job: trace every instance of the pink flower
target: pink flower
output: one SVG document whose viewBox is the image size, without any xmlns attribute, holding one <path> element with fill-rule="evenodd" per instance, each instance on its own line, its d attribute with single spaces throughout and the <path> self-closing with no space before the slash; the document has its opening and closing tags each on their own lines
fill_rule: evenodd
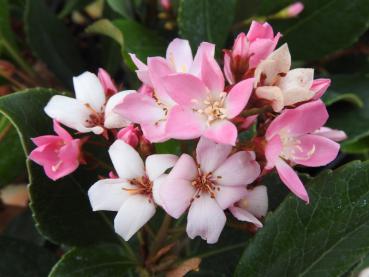
<svg viewBox="0 0 369 277">
<path fill-rule="evenodd" d="M 247 79 L 240 82 L 233 86 L 229 93 L 224 92 L 224 78 L 221 70 L 215 59 L 205 55 L 202 63 L 201 74 L 201 79 L 190 74 L 173 74 L 163 78 L 163 81 L 169 95 L 178 105 L 173 107 L 169 113 L 166 126 L 166 130 L 169 136 L 176 139 L 193 139 L 202 136 L 204 136 L 219 143 L 234 145 L 237 138 L 237 128 L 230 120 L 239 115 L 246 105 L 252 92 L 253 78 Z"/>
<path fill-rule="evenodd" d="M 90 72 L 86 72 L 76 77 L 73 78 L 74 87 L 76 98 L 73 98 L 61 95 L 57 95 L 52 97 L 44 109 L 47 115 L 68 127 L 76 130 L 82 133 L 92 132 L 96 134 L 102 134 L 105 129 L 121 128 L 129 124 L 128 120 L 113 111 L 116 105 L 122 101 L 127 95 L 132 93 L 135 91 L 129 90 L 120 92 L 115 94 L 108 99 L 105 93 L 103 86 L 96 75 Z"/>
<path fill-rule="evenodd" d="M 275 48 L 281 35 L 278 33 L 274 36 L 272 27 L 267 23 L 260 23 L 253 21 L 250 27 L 248 34 L 240 33 L 235 40 L 232 50 L 226 50 L 224 54 L 224 69 L 225 75 L 229 83 L 233 84 L 244 79 L 249 78 L 252 73 L 250 70 L 255 68 L 259 64 L 261 60 L 265 59 Z"/>
<path fill-rule="evenodd" d="M 287 13 L 288 17 L 295 17 L 301 13 L 304 9 L 304 6 L 302 2 L 296 2 L 285 8 L 287 9 Z"/>
<path fill-rule="evenodd" d="M 258 65 L 255 71 L 255 85 L 256 89 L 255 93 L 257 97 L 270 101 L 272 107 L 275 112 L 280 112 L 285 106 L 289 106 L 306 101 L 318 99 L 326 90 L 330 83 L 330 79 L 318 79 L 314 81 L 314 70 L 310 68 L 299 68 L 290 70 L 291 64 L 291 56 L 287 44 L 285 44 L 273 52 L 264 60 Z"/>
<path fill-rule="evenodd" d="M 140 134 L 139 133 L 139 129 L 133 125 L 131 124 L 124 128 L 119 131 L 117 135 L 117 138 L 121 140 L 135 148 L 138 145 L 139 141 Z"/>
<path fill-rule="evenodd" d="M 80 139 L 74 139 L 66 130 L 62 128 L 55 119 L 53 123 L 54 130 L 57 135 L 49 135 L 41 136 L 31 139 L 36 144 L 37 148 L 32 151 L 29 156 L 29 159 L 44 167 L 45 174 L 54 181 L 63 177 L 71 173 L 77 169 L 79 165 L 79 160 L 81 143 Z"/>
<path fill-rule="evenodd" d="M 105 93 L 110 96 L 118 92 L 118 91 L 112 80 L 110 76 L 103 68 L 99 68 L 98 75 L 99 80 L 103 87 Z"/>
<path fill-rule="evenodd" d="M 145 164 L 136 150 L 121 140 L 116 140 L 109 149 L 109 154 L 119 178 L 100 180 L 90 187 L 88 194 L 91 205 L 94 211 L 104 210 L 109 211 L 118 211 L 114 221 L 114 227 L 116 232 L 126 240 L 128 240 L 154 215 L 156 208 L 155 201 L 153 193 L 161 182 L 165 181 L 166 176 L 165 171 L 174 165 L 178 156 L 166 154 L 158 154 L 147 157 Z"/>
<path fill-rule="evenodd" d="M 309 203 L 308 195 L 301 181 L 296 173 L 291 167 L 289 163 L 302 165 L 310 167 L 324 166 L 336 158 L 340 145 L 330 139 L 320 135 L 314 134 L 314 132 L 324 125 L 328 118 L 328 114 L 325 105 L 321 100 L 307 103 L 300 106 L 298 108 L 286 110 L 273 121 L 268 128 L 265 136 L 267 143 L 265 150 L 265 154 L 267 161 L 266 169 L 271 169 L 275 167 L 281 179 L 290 190 L 300 198 Z"/>
<path fill-rule="evenodd" d="M 256 179 L 260 173 L 260 169 L 259 165 L 255 160 L 255 154 L 252 152 L 241 151 L 231 155 L 232 146 L 221 144 L 217 144 L 207 139 L 202 137 L 197 145 L 196 154 L 196 161 L 190 156 L 183 153 L 167 177 L 166 181 L 161 184 L 158 190 L 161 204 L 165 211 L 174 218 L 178 218 L 189 208 L 187 220 L 187 234 L 191 238 L 198 236 L 210 243 L 215 243 L 218 239 L 226 221 L 224 210 L 230 207 L 236 202 L 243 198 L 247 193 L 246 187 Z"/>
<path fill-rule="evenodd" d="M 341 130 L 332 129 L 327 127 L 321 127 L 312 134 L 317 135 L 319 135 L 325 137 L 334 141 L 339 142 L 344 140 L 347 139 L 347 136 L 345 132 Z"/>
<path fill-rule="evenodd" d="M 261 185 L 256 187 L 252 189 L 248 189 L 246 195 L 239 201 L 229 208 L 230 211 L 238 220 L 250 222 L 254 224 L 260 228 L 264 225 L 257 219 L 265 216 L 268 210 L 268 199 L 267 190 L 266 186 Z"/>
<path fill-rule="evenodd" d="M 131 58 L 138 68 L 136 72 L 140 80 L 147 86 L 152 88 L 153 95 L 139 93 L 130 95 L 124 99 L 122 103 L 115 108 L 116 112 L 135 123 L 140 124 L 144 135 L 150 142 L 161 142 L 169 139 L 165 130 L 168 114 L 175 104 L 163 86 L 162 78 L 170 74 L 178 72 L 186 72 L 199 77 L 202 62 L 204 56 L 213 56 L 215 45 L 205 42 L 201 44 L 194 59 L 193 60 L 191 49 L 187 40 L 175 39 L 169 44 L 166 55 L 166 59 L 159 57 L 148 58 L 147 66 L 137 59 L 135 55 L 131 54 Z"/>
</svg>

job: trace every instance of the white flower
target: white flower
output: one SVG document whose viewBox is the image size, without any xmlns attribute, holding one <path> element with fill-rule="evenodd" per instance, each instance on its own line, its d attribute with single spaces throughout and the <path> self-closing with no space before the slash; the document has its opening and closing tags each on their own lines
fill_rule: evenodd
<svg viewBox="0 0 369 277">
<path fill-rule="evenodd" d="M 144 163 L 139 154 L 135 149 L 121 140 L 117 140 L 111 146 L 109 150 L 109 154 L 115 169 L 118 175 L 118 179 L 109 179 L 101 180 L 92 185 L 88 192 L 91 205 L 94 211 L 102 210 L 113 211 L 118 211 L 114 221 L 114 227 L 116 232 L 126 240 L 128 240 L 154 215 L 156 208 L 155 203 L 160 204 L 160 200 L 155 198 L 157 187 L 161 185 L 166 176 L 165 171 L 174 165 L 177 160 L 177 156 L 168 154 L 157 154 L 149 156 Z"/>
<path fill-rule="evenodd" d="M 105 127 L 106 129 L 115 128 L 121 128 L 128 125 L 129 121 L 113 111 L 116 105 L 120 103 L 126 95 L 127 95 L 136 91 L 130 90 L 119 92 L 108 99 L 105 94 L 103 87 L 96 75 L 90 72 L 85 72 L 82 74 L 73 78 L 74 89 L 76 98 L 58 95 L 52 97 L 44 109 L 47 115 L 66 126 L 76 130 L 82 133 L 92 132 L 96 134 L 103 134 Z"/>
</svg>

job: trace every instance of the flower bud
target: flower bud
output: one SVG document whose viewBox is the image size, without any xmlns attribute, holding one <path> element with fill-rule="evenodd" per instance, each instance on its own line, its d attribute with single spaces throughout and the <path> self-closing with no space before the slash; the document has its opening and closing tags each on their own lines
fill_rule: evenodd
<svg viewBox="0 0 369 277">
<path fill-rule="evenodd" d="M 299 2 L 296 2 L 287 7 L 287 13 L 289 17 L 295 17 L 301 13 L 303 11 L 304 7 L 303 3 Z"/>
<path fill-rule="evenodd" d="M 104 91 L 106 95 L 112 95 L 116 93 L 118 91 L 111 78 L 111 77 L 104 69 L 100 68 L 99 67 L 98 76 L 99 80 L 101 83 L 103 87 Z"/>
<path fill-rule="evenodd" d="M 122 140 L 133 147 L 135 147 L 138 145 L 140 134 L 139 136 L 139 131 L 137 127 L 134 127 L 132 124 L 122 129 L 118 132 L 117 137 L 118 139 Z"/>
</svg>

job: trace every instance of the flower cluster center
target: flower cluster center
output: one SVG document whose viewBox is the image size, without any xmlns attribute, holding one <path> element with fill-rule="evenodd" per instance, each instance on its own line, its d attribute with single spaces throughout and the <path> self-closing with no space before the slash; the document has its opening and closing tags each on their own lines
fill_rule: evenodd
<svg viewBox="0 0 369 277">
<path fill-rule="evenodd" d="M 206 97 L 206 99 L 202 102 L 203 106 L 203 108 L 195 110 L 199 113 L 207 117 L 207 121 L 208 125 L 214 121 L 220 119 L 225 119 L 226 117 L 226 111 L 224 107 L 225 103 L 226 95 L 228 95 L 224 92 L 222 92 L 217 99 L 212 98 L 210 95 Z"/>
<path fill-rule="evenodd" d="M 103 111 L 99 112 L 96 111 L 90 104 L 86 103 L 85 105 L 90 111 L 91 112 L 88 119 L 85 120 L 86 123 L 88 127 L 99 126 L 103 126 L 104 124 L 104 115 Z"/>
<path fill-rule="evenodd" d="M 143 177 L 131 179 L 129 182 L 135 188 L 123 188 L 131 194 L 139 194 L 144 195 L 150 198 L 151 198 L 152 194 L 152 187 L 153 185 L 149 178 L 145 176 L 143 176 Z"/>
<path fill-rule="evenodd" d="M 220 190 L 219 185 L 214 182 L 213 176 L 211 172 L 205 174 L 201 172 L 200 168 L 198 168 L 198 172 L 199 172 L 198 176 L 192 181 L 192 184 L 196 191 L 194 198 L 199 198 L 202 192 L 203 193 L 209 193 L 211 197 L 211 198 L 215 198 L 216 192 Z"/>
<path fill-rule="evenodd" d="M 298 160 L 302 161 L 309 160 L 315 152 L 316 148 L 314 144 L 312 145 L 311 149 L 307 151 L 302 148 L 301 145 L 301 141 L 299 138 L 287 135 L 285 132 L 281 132 L 280 136 L 282 143 L 283 146 L 282 151 L 280 156 L 285 159 L 288 160 Z"/>
</svg>

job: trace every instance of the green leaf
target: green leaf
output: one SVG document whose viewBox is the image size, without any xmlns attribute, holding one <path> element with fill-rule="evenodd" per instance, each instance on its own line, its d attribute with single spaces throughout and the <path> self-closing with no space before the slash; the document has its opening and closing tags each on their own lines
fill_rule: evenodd
<svg viewBox="0 0 369 277">
<path fill-rule="evenodd" d="M 369 163 L 353 162 L 333 171 L 327 171 L 312 180 L 307 186 L 310 198 L 310 204 L 306 204 L 294 196 L 289 196 L 276 211 L 267 217 L 264 226 L 256 235 L 246 248 L 236 270 L 235 276 L 340 276 L 345 273 L 363 258 L 369 252 L 369 239 L 368 235 L 369 229 L 369 178 Z"/>
<path fill-rule="evenodd" d="M 233 22 L 235 11 L 236 0 L 230 0 L 226 1 L 222 0 L 181 0 L 179 9 L 178 18 L 179 33 L 184 38 L 189 40 L 193 49 L 196 49 L 201 42 L 205 41 L 215 43 L 219 48 L 223 47 L 228 36 L 231 25 Z"/>
<path fill-rule="evenodd" d="M 85 30 L 86 33 L 93 34 L 97 34 L 104 35 L 109 37 L 115 41 L 122 47 L 124 47 L 124 43 L 123 36 L 121 32 L 110 20 L 106 19 L 101 19 L 88 26 Z"/>
<path fill-rule="evenodd" d="M 75 248 L 66 253 L 58 263 L 54 267 L 48 277 L 68 277 L 105 276 L 124 276 L 132 267 L 132 263 L 127 258 L 122 248 L 116 245 L 104 244 L 95 246 Z"/>
<path fill-rule="evenodd" d="M 72 12 L 83 8 L 89 4 L 91 4 L 91 0 L 67 0 L 62 10 L 59 14 L 59 17 L 63 18 L 64 17 L 68 15 Z"/>
<path fill-rule="evenodd" d="M 369 96 L 368 92 L 369 88 L 369 76 L 359 75 L 338 75 L 332 77 L 332 89 L 336 94 L 345 95 L 347 91 L 355 92 L 356 96 L 361 99 L 363 103 L 363 107 L 359 108 L 353 105 L 345 105 L 342 103 L 338 103 L 332 106 L 329 110 L 330 114 L 330 118 L 327 124 L 330 127 L 343 130 L 347 133 L 348 139 L 341 143 L 343 151 L 350 148 L 350 145 L 364 139 L 369 136 Z"/>
<path fill-rule="evenodd" d="M 180 155 L 181 153 L 181 145 L 179 141 L 173 140 L 168 140 L 168 141 L 161 143 L 156 143 L 155 145 L 155 149 L 156 153 L 167 154 L 169 153 L 172 154 Z"/>
<path fill-rule="evenodd" d="M 1 155 L 0 164 L 0 187 L 4 186 L 10 183 L 15 181 L 19 177 L 24 177 L 26 169 L 24 152 L 22 149 L 20 141 L 17 133 L 15 128 L 11 124 L 8 119 L 2 116 L 0 119 L 0 157 Z"/>
<path fill-rule="evenodd" d="M 26 0 L 25 19 L 25 30 L 29 44 L 34 54 L 40 58 L 53 72 L 61 81 L 71 87 L 72 85 L 72 77 L 81 73 L 84 69 L 84 63 L 76 47 L 72 36 L 64 24 L 50 11 L 42 0 Z"/>
<path fill-rule="evenodd" d="M 361 271 L 365 269 L 369 268 L 369 255 L 368 255 L 362 259 L 352 271 L 350 275 L 348 276 L 353 277 L 358 277 Z M 365 275 L 361 276 L 359 277 L 365 277 Z"/>
<path fill-rule="evenodd" d="M 11 20 L 10 16 L 8 0 L 0 0 L 0 41 L 2 45 L 3 41 L 5 41 L 11 47 L 17 50 L 16 40 L 15 42 L 14 32 L 12 31 L 11 24 Z M 0 46 L 3 47 L 3 45 Z"/>
<path fill-rule="evenodd" d="M 357 41 L 360 36 L 368 29 L 369 19 L 369 6 L 367 0 L 303 0 L 305 8 L 298 18 L 287 22 L 281 22 L 281 24 L 275 24 L 276 30 L 282 32 L 284 41 L 288 42 L 292 54 L 295 59 L 300 59 L 315 60 L 323 56 L 333 52 L 350 46 Z M 296 1 L 293 0 L 284 0 L 280 1 L 270 0 L 263 0 L 260 6 L 260 15 L 269 15 L 276 12 L 281 9 Z"/>
<path fill-rule="evenodd" d="M 35 277 L 46 276 L 56 261 L 58 260 L 52 253 L 40 247 L 24 241 L 2 236 L 0 239 L 0 247 L 1 251 L 0 268 L 1 276 L 22 277 Z"/>
<path fill-rule="evenodd" d="M 107 0 L 108 5 L 110 6 L 112 10 L 113 10 L 125 18 L 130 19 L 134 19 L 134 8 L 131 0 Z"/>
<path fill-rule="evenodd" d="M 339 93 L 329 90 L 329 91 L 325 93 L 322 99 L 327 106 L 333 105 L 334 104 L 340 101 L 343 101 L 356 106 L 358 108 L 363 108 L 364 104 L 360 97 L 357 95 L 353 93 Z"/>
<path fill-rule="evenodd" d="M 95 182 L 97 178 L 91 171 L 79 170 L 74 174 L 61 179 L 55 182 L 47 178 L 44 173 L 42 167 L 32 162 L 27 161 L 28 172 L 30 184 L 29 188 L 31 200 L 31 207 L 38 229 L 45 237 L 54 242 L 70 245 L 82 245 L 94 243 L 101 241 L 112 241 L 117 239 L 108 219 L 105 214 L 93 212 L 90 205 L 86 192 L 89 186 Z M 48 101 L 56 92 L 51 90 L 43 89 L 31 89 L 25 91 L 16 93 L 6 96 L 0 98 L 0 112 L 4 114 L 12 123 L 16 128 L 20 137 L 24 149 L 27 154 L 34 148 L 30 138 L 53 133 L 51 129 L 52 125 L 51 119 L 47 117 L 43 110 Z"/>
</svg>

